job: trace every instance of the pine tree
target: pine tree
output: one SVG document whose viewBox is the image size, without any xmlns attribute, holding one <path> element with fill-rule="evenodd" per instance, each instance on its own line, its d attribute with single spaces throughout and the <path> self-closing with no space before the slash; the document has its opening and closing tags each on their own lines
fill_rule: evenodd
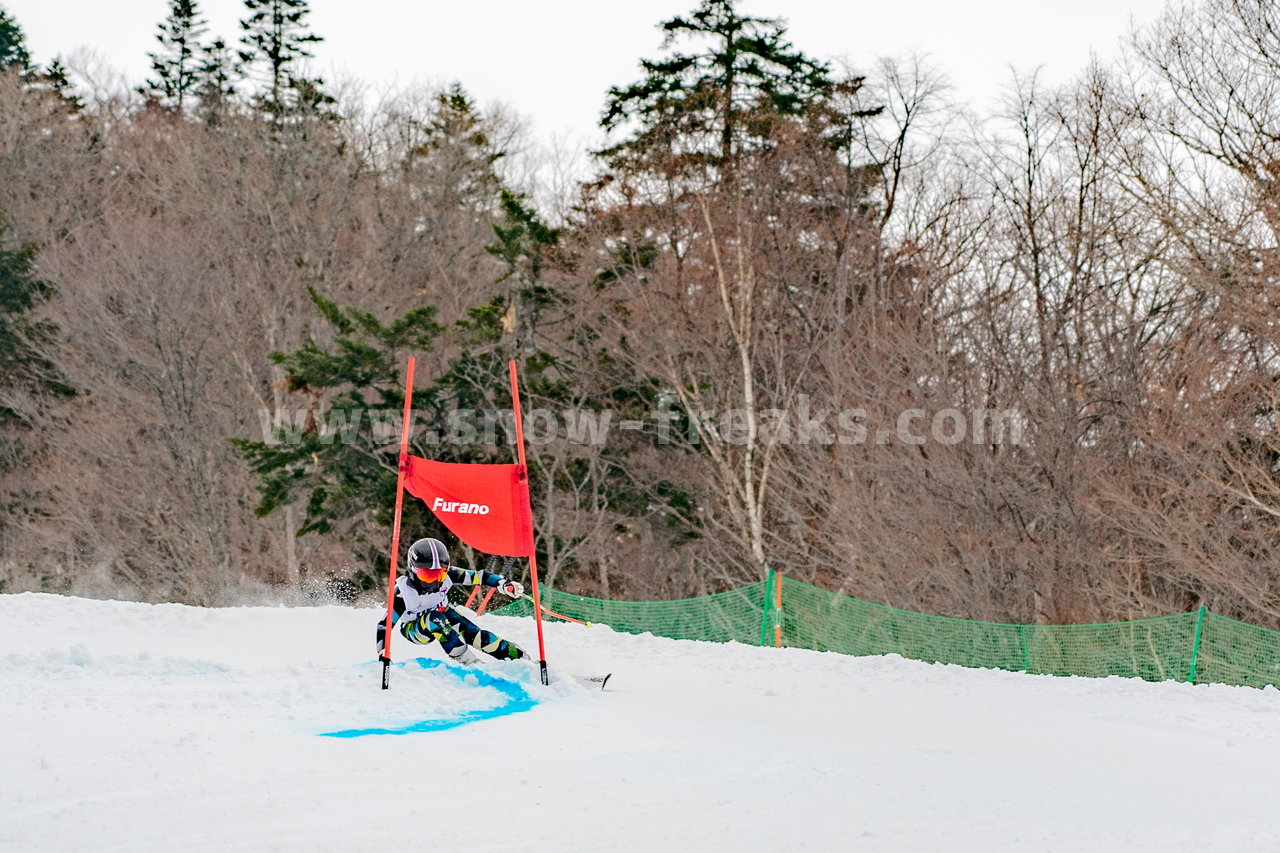
<svg viewBox="0 0 1280 853">
<path fill-rule="evenodd" d="M 25 43 L 25 36 L 21 28 L 14 18 L 2 9 L 0 9 L 0 71 L 16 68 L 23 72 L 28 71 L 31 67 L 31 57 Z"/>
<path fill-rule="evenodd" d="M 199 115 L 209 125 L 217 124 L 231 109 L 237 94 L 236 81 L 242 73 L 242 66 L 238 55 L 230 49 L 223 39 L 219 38 L 200 48 L 195 71 L 195 93 L 199 100 Z"/>
<path fill-rule="evenodd" d="M 309 288 L 312 301 L 333 332 L 333 345 L 325 347 L 310 339 L 294 352 L 273 352 L 270 359 L 285 370 L 289 391 L 304 395 L 310 405 L 302 417 L 293 421 L 293 435 L 283 434 L 271 441 L 230 440 L 259 478 L 260 504 L 253 510 L 260 518 L 294 502 L 305 501 L 305 519 L 297 535 L 329 532 L 337 526 L 346 530 L 354 551 L 369 558 L 368 572 L 359 579 L 364 586 L 375 585 L 380 574 L 377 557 L 385 546 L 382 539 L 362 546 L 358 522 L 389 526 L 395 487 L 398 443 L 381 434 L 367 417 L 371 412 L 398 413 L 404 404 L 403 368 L 407 352 L 428 352 L 443 329 L 435 320 L 434 307 L 419 307 L 386 324 L 368 312 L 338 305 Z M 430 523 L 424 509 L 412 502 L 406 502 L 406 524 L 416 530 Z M 419 419 L 435 397 L 430 390 L 417 390 L 414 397 Z"/>
<path fill-rule="evenodd" d="M 322 37 L 308 31 L 304 22 L 310 11 L 308 0 L 243 0 L 250 15 L 241 21 L 243 51 L 239 54 L 245 63 L 265 66 L 268 76 L 267 89 L 256 98 L 260 108 L 277 124 L 281 124 L 286 116 L 300 112 L 317 112 L 334 100 L 322 92 L 323 79 L 305 77 L 295 71 L 300 60 L 312 57 L 306 46 L 323 41 Z"/>
<path fill-rule="evenodd" d="M 515 355 L 523 359 L 535 354 L 534 338 L 538 317 L 552 297 L 542 280 L 545 269 L 553 257 L 563 232 L 543 222 L 524 196 L 502 188 L 500 203 L 504 220 L 493 224 L 496 240 L 485 249 L 506 264 L 508 270 L 498 282 L 511 282 L 514 286 L 505 320 L 515 333 Z"/>
<path fill-rule="evenodd" d="M 10 70 L 17 70 L 20 74 L 23 85 L 29 92 L 46 93 L 52 96 L 51 101 L 58 110 L 73 114 L 80 112 L 84 105 L 76 94 L 67 69 L 60 57 L 56 57 L 43 69 L 33 65 L 25 41 L 25 35 L 14 18 L 0 8 L 0 73 Z M 0 226 L 0 235 L 4 230 Z"/>
<path fill-rule="evenodd" d="M 796 51 L 785 38 L 786 28 L 782 20 L 742 16 L 735 8 L 735 0 L 705 0 L 687 17 L 676 16 L 660 25 L 665 33 L 662 49 L 670 49 L 678 39 L 710 40 L 708 49 L 695 53 L 674 52 L 661 60 L 641 60 L 645 76 L 640 82 L 610 89 L 600 126 L 611 132 L 632 119 L 639 125 L 634 137 L 600 153 L 611 159 L 644 154 L 650 150 L 679 151 L 686 158 L 721 164 L 728 163 L 740 147 L 759 135 L 759 128 L 752 128 L 753 118 L 762 114 L 793 115 L 800 113 L 811 99 L 830 89 L 829 67 Z"/>
<path fill-rule="evenodd" d="M 412 121 L 412 133 L 404 161 L 405 170 L 415 173 L 414 181 L 423 188 L 422 202 L 437 206 L 472 209 L 492 213 L 501 188 L 494 164 L 506 154 L 488 134 L 485 119 L 478 111 L 473 100 L 459 84 L 455 83 L 436 97 L 434 112 L 427 121 Z"/>
<path fill-rule="evenodd" d="M 332 109 L 336 103 L 336 99 L 323 90 L 323 82 L 322 78 L 294 77 L 290 76 L 290 87 L 294 93 L 294 112 L 301 116 L 309 116 L 330 119 L 334 118 L 336 114 Z"/>
<path fill-rule="evenodd" d="M 70 78 L 70 73 L 60 57 L 55 57 L 44 70 L 32 69 L 25 77 L 29 90 L 48 94 L 51 101 L 61 113 L 75 114 L 84 110 L 84 103 L 75 92 L 75 87 Z"/>
<path fill-rule="evenodd" d="M 148 79 L 139 92 L 163 105 L 181 112 L 188 103 L 199 83 L 199 39 L 207 29 L 205 20 L 201 17 L 196 0 L 170 0 L 170 15 L 159 25 L 156 37 L 163 50 L 149 54 L 155 79 Z"/>
<path fill-rule="evenodd" d="M 35 268 L 36 248 L 34 244 L 22 244 L 12 248 L 4 248 L 3 243 L 9 226 L 0 217 L 0 391 L 20 391 L 27 395 L 46 393 L 69 395 L 71 390 L 49 357 L 48 351 L 56 339 L 56 330 L 49 322 L 31 318 L 31 313 L 36 306 L 53 295 L 54 287 L 37 276 Z M 6 402 L 0 402 L 0 426 L 13 426 L 27 421 L 29 413 L 9 402 L 10 394 L 5 394 Z"/>
</svg>

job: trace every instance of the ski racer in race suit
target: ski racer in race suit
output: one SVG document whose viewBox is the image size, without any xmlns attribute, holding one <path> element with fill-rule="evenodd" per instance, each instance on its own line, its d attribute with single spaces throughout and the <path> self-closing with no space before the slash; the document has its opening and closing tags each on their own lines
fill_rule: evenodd
<svg viewBox="0 0 1280 853">
<path fill-rule="evenodd" d="M 500 575 L 478 570 L 459 569 L 451 566 L 446 546 L 435 538 L 418 539 L 410 548 L 407 559 L 408 571 L 396 579 L 392 619 L 404 637 L 417 644 L 428 644 L 436 640 L 453 661 L 464 664 L 474 663 L 476 658 L 468 646 L 474 646 L 497 659 L 517 659 L 525 656 L 524 651 L 514 644 L 474 624 L 449 604 L 448 593 L 453 584 L 489 586 L 513 598 L 523 597 L 523 586 Z M 385 614 L 377 624 L 377 652 L 380 660 L 385 660 Z"/>
</svg>

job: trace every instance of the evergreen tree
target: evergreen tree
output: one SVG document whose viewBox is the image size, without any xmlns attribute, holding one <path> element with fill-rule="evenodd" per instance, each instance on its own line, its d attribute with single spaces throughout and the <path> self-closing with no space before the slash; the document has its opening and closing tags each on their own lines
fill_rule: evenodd
<svg viewBox="0 0 1280 853">
<path fill-rule="evenodd" d="M 294 112 L 298 115 L 329 119 L 335 118 L 336 114 L 332 109 L 336 103 L 336 99 L 323 90 L 323 80 L 319 78 L 297 77 L 291 76 L 289 82 L 294 95 Z"/>
<path fill-rule="evenodd" d="M 148 79 L 139 92 L 163 105 L 181 112 L 187 104 L 199 85 L 199 39 L 207 29 L 205 20 L 201 17 L 196 0 L 170 0 L 170 15 L 159 25 L 156 37 L 163 50 L 149 54 L 155 79 Z"/>
<path fill-rule="evenodd" d="M 19 71 L 24 87 L 29 91 L 52 94 L 52 102 L 59 109 L 73 114 L 83 110 L 83 104 L 74 91 L 67 68 L 59 57 L 55 57 L 46 68 L 41 69 L 32 64 L 31 57 L 26 45 L 24 32 L 12 16 L 0 8 L 0 73 L 14 68 Z"/>
<path fill-rule="evenodd" d="M 502 260 L 507 266 L 507 272 L 499 281 L 509 281 L 515 285 L 506 319 L 515 334 L 516 354 L 522 358 L 532 355 L 535 349 L 534 334 L 538 316 L 552 297 L 542 280 L 545 267 L 553 256 L 562 233 L 561 229 L 548 226 L 528 204 L 525 197 L 504 188 L 501 192 L 502 221 L 493 225 L 497 240 L 486 248 L 489 253 Z"/>
<path fill-rule="evenodd" d="M 230 440 L 258 476 L 261 499 L 254 513 L 261 517 L 298 500 L 305 500 L 305 518 L 297 534 L 330 532 L 337 525 L 349 530 L 353 521 L 389 526 L 396 480 L 398 442 L 379 432 L 367 414 L 400 412 L 404 402 L 403 369 L 407 353 L 430 351 L 442 328 L 435 320 L 435 308 L 420 307 L 387 324 L 367 312 L 338 305 L 309 288 L 312 301 L 333 332 L 333 344 L 325 348 L 311 338 L 296 351 L 271 353 L 271 360 L 285 370 L 289 391 L 305 395 L 310 404 L 302 423 L 293 420 L 294 435 L 281 435 L 279 441 Z M 386 542 L 363 542 L 358 525 L 351 546 L 357 553 L 368 551 L 370 574 L 362 578 L 368 586 L 377 582 L 377 559 Z M 432 398 L 430 391 L 415 391 L 415 410 L 429 409 Z M 417 507 L 407 505 L 407 519 L 418 528 L 427 522 Z M 398 435 L 399 419 L 393 424 Z"/>
<path fill-rule="evenodd" d="M 0 389 L 10 392 L 21 391 L 29 395 L 48 393 L 67 395 L 72 392 L 47 354 L 56 339 L 56 329 L 46 321 L 34 319 L 30 316 L 33 309 L 54 294 L 53 287 L 35 274 L 36 248 L 34 244 L 22 244 L 12 248 L 3 247 L 8 225 L 0 217 Z M 0 426 L 11 426 L 25 422 L 31 414 L 7 401 L 0 402 Z"/>
<path fill-rule="evenodd" d="M 416 134 L 405 161 L 406 167 L 420 173 L 415 181 L 432 195 L 421 200 L 430 204 L 483 210 L 490 214 L 500 191 L 500 182 L 493 165 L 506 154 L 497 147 L 486 131 L 484 118 L 478 111 L 473 100 L 459 84 L 455 83 L 436 97 L 436 109 L 428 122 L 414 123 Z"/>
<path fill-rule="evenodd" d="M 14 18 L 4 10 L 0 8 L 0 71 L 16 68 L 24 72 L 28 71 L 31 67 L 31 57 L 25 42 L 25 36 L 21 28 Z"/>
<path fill-rule="evenodd" d="M 752 125 L 759 116 L 800 114 L 811 99 L 827 91 L 831 85 L 828 66 L 795 50 L 785 38 L 786 28 L 781 20 L 740 15 L 733 0 L 704 0 L 688 17 L 678 16 L 660 24 L 666 34 L 661 47 L 668 50 L 679 40 L 709 40 L 706 50 L 690 53 L 674 52 L 661 60 L 642 60 L 644 79 L 628 86 L 610 88 L 601 125 L 611 132 L 632 119 L 638 124 L 635 136 L 600 153 L 611 159 L 657 151 L 677 151 L 686 159 L 727 165 L 739 147 L 762 135 L 761 128 Z"/>
<path fill-rule="evenodd" d="M 332 342 L 325 347 L 311 340 L 295 351 L 270 356 L 285 371 L 289 389 L 309 402 L 307 409 L 292 410 L 272 441 L 231 440 L 258 478 L 260 517 L 295 502 L 306 506 L 300 534 L 342 532 L 345 542 L 364 563 L 356 579 L 365 588 L 385 582 L 385 542 L 393 508 L 405 354 L 430 350 L 445 329 L 436 324 L 434 310 L 424 306 L 388 324 L 363 311 L 337 305 L 312 291 L 312 300 L 332 331 Z M 614 386 L 590 400 L 578 366 L 543 349 L 518 330 L 539 310 L 569 310 L 542 281 L 558 257 L 562 232 L 544 223 L 521 195 L 506 192 L 490 252 L 503 261 L 515 292 L 475 308 L 455 327 L 452 342 L 461 348 L 442 373 L 414 391 L 414 427 L 409 452 L 445 462 L 510 463 L 513 451 L 487 417 L 508 407 L 507 358 L 521 360 L 523 393 L 533 406 L 582 414 L 609 408 L 638 419 L 654 403 L 651 388 Z M 588 452 L 563 442 L 530 447 L 529 461 L 539 483 L 532 496 L 536 510 L 560 513 L 554 535 L 538 538 L 548 575 L 567 579 L 578 567 L 575 550 L 598 515 L 623 518 L 653 515 L 655 500 L 672 507 L 689 497 L 663 482 L 657 497 L 635 483 L 631 457 L 646 440 L 637 438 Z M 420 501 L 406 501 L 403 525 L 427 535 L 449 536 Z M 579 354 L 586 363 L 599 356 L 586 339 Z"/>
<path fill-rule="evenodd" d="M 334 100 L 322 91 L 323 79 L 304 77 L 297 69 L 300 61 L 312 56 L 306 46 L 323 41 L 322 37 L 306 30 L 305 18 L 310 12 L 308 0 L 243 0 L 250 15 L 241 21 L 243 50 L 240 55 L 244 63 L 264 66 L 268 75 L 267 89 L 257 97 L 260 108 L 279 125 L 290 114 L 319 112 Z"/>
<path fill-rule="evenodd" d="M 217 124 L 233 105 L 237 94 L 236 81 L 243 71 L 239 56 L 231 50 L 223 39 L 219 38 L 200 48 L 195 71 L 195 93 L 199 100 L 199 115 L 207 124 Z"/>
<path fill-rule="evenodd" d="M 60 57 L 55 57 L 44 70 L 33 70 L 26 75 L 29 90 L 47 93 L 52 103 L 58 111 L 73 114 L 81 112 L 84 108 L 83 100 L 75 93 L 75 88 L 70 78 L 70 73 Z"/>
</svg>

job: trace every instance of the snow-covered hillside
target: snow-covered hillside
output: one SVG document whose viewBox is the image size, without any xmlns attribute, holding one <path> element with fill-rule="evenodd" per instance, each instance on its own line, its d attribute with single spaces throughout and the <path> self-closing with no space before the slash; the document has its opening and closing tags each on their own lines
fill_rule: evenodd
<svg viewBox="0 0 1280 853">
<path fill-rule="evenodd" d="M 864 851 L 1280 851 L 1280 694 L 1273 690 L 1044 677 L 870 658 L 628 636 L 601 626 L 547 625 L 548 659 L 562 672 L 615 673 L 604 693 L 567 681 L 545 688 L 518 662 L 460 674 L 436 662 L 437 650 L 396 646 L 396 659 L 429 658 L 394 669 L 391 691 L 381 692 L 371 656 L 376 611 L 337 607 L 200 609 L 27 594 L 0 596 L 0 851 L 515 851 L 855 850 Z M 499 632 L 533 649 L 533 624 L 526 620 L 484 617 Z M 325 732 L 416 728 L 417 734 L 326 737 Z"/>
</svg>

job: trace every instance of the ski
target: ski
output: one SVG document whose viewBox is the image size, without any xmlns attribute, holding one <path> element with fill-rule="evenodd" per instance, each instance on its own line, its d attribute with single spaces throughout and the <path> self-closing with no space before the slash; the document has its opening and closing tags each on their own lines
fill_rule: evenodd
<svg viewBox="0 0 1280 853">
<path fill-rule="evenodd" d="M 604 690 L 612 676 L 612 672 L 600 675 L 584 675 L 569 673 L 553 668 L 549 670 L 551 683 L 563 683 L 568 679 L 580 684 L 594 686 L 598 685 L 600 689 Z M 464 663 L 451 659 L 447 661 L 438 661 L 449 668 L 461 672 L 477 669 L 484 670 L 486 661 L 481 658 L 477 658 L 468 663 Z M 509 678 L 511 676 L 500 669 L 496 671 L 499 677 Z M 427 659 L 420 658 L 420 662 Z"/>
</svg>

